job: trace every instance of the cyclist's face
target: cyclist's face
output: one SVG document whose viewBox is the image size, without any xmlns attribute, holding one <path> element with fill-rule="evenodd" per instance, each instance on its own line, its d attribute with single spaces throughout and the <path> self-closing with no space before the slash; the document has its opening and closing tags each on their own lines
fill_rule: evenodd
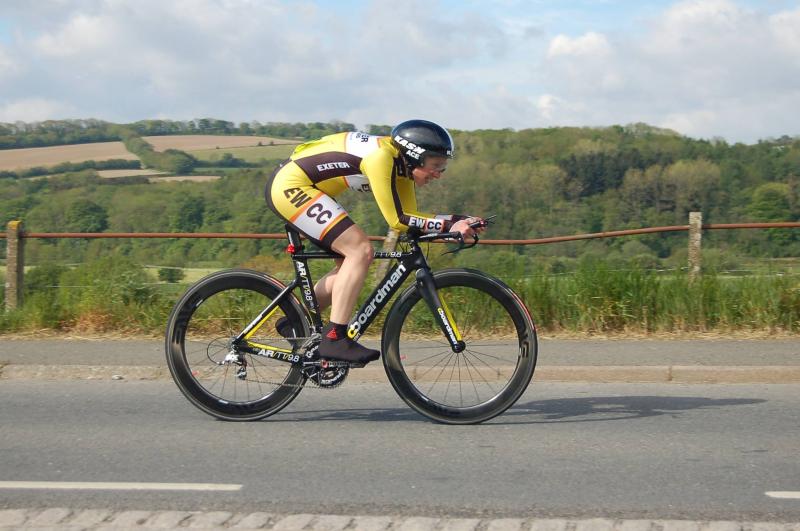
<svg viewBox="0 0 800 531">
<path fill-rule="evenodd" d="M 447 167 L 448 161 L 447 157 L 430 156 L 425 159 L 425 161 L 423 165 L 414 169 L 412 173 L 413 178 L 417 186 L 423 186 L 432 180 L 439 179 L 445 171 Z"/>
</svg>

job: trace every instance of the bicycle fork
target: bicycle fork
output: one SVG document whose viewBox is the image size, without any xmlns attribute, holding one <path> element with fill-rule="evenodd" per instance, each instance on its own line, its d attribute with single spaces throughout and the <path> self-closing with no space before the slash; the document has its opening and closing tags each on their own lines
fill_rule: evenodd
<svg viewBox="0 0 800 531">
<path fill-rule="evenodd" d="M 415 271 L 416 283 L 422 297 L 433 314 L 438 325 L 450 344 L 452 350 L 456 353 L 462 352 L 467 347 L 446 303 L 438 294 L 432 274 L 430 270 L 426 268 L 422 268 Z"/>
</svg>

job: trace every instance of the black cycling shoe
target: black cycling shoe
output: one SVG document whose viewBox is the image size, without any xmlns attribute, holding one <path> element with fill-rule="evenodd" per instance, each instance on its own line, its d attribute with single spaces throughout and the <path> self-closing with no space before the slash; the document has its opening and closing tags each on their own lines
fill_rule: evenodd
<svg viewBox="0 0 800 531">
<path fill-rule="evenodd" d="M 290 321 L 287 317 L 284 316 L 278 319 L 275 324 L 276 331 L 284 338 L 294 338 L 294 330 Z"/>
<path fill-rule="evenodd" d="M 318 351 L 321 358 L 329 360 L 345 361 L 354 363 L 365 364 L 377 360 L 380 356 L 380 352 L 363 346 L 349 338 L 345 338 L 336 340 L 332 340 L 326 337 L 323 337 Z"/>
<path fill-rule="evenodd" d="M 321 358 L 331 360 L 345 361 L 353 363 L 364 364 L 377 360 L 380 356 L 380 351 L 367 348 L 354 341 L 336 329 L 335 325 L 329 324 L 323 331 L 323 336 L 318 351 Z"/>
</svg>

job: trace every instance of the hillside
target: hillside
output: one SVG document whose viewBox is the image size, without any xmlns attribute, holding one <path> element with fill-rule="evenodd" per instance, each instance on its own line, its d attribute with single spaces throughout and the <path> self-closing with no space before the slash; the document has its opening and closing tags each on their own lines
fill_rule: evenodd
<svg viewBox="0 0 800 531">
<path fill-rule="evenodd" d="M 458 212 L 499 216 L 489 235 L 494 238 L 528 238 L 649 226 L 686 224 L 688 211 L 701 210 L 707 223 L 800 220 L 800 140 L 787 138 L 748 145 L 690 139 L 670 132 L 640 124 L 602 128 L 556 128 L 518 131 L 504 130 L 453 131 L 458 151 L 444 179 L 418 191 L 421 209 L 438 212 Z M 0 178 L 0 222 L 22 218 L 30 231 L 141 231 L 280 232 L 281 225 L 263 202 L 263 187 L 270 170 L 286 155 L 275 153 L 273 159 L 256 156 L 247 161 L 233 156 L 189 157 L 198 175 L 224 175 L 218 181 L 147 184 L 145 176 L 106 181 L 90 169 L 47 180 Z M 29 260 L 80 261 L 113 248 L 142 262 L 183 264 L 201 263 L 219 265 L 239 263 L 256 254 L 269 252 L 276 245 L 270 242 L 105 240 L 89 242 L 29 242 Z M 576 257 L 588 253 L 663 261 L 685 252 L 685 235 L 651 235 L 632 238 L 514 250 L 529 255 Z M 726 256 L 800 256 L 800 234 L 791 230 L 715 233 L 707 238 Z M 386 226 L 370 198 L 348 193 L 341 201 L 370 234 L 383 234 Z"/>
</svg>

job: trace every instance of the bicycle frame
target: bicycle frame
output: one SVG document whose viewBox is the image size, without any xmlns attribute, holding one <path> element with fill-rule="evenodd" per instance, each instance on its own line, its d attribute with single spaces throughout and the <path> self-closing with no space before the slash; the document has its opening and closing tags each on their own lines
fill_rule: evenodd
<svg viewBox="0 0 800 531">
<path fill-rule="evenodd" d="M 454 352 L 462 352 L 465 348 L 465 344 L 448 308 L 437 292 L 432 273 L 418 241 L 433 240 L 440 235 L 427 235 L 409 241 L 412 250 L 404 252 L 374 251 L 374 259 L 396 259 L 397 263 L 389 270 L 355 314 L 348 326 L 348 336 L 355 341 L 368 329 L 379 313 L 394 296 L 411 273 L 415 271 L 416 283 L 423 298 L 433 314 L 438 325 Z M 301 300 L 310 318 L 314 333 L 321 333 L 323 326 L 318 303 L 308 265 L 308 260 L 342 258 L 339 254 L 326 251 L 315 251 L 305 252 L 298 232 L 287 225 L 286 230 L 289 243 L 287 251 L 291 256 L 295 270 L 295 278 L 279 294 L 232 342 L 236 345 L 247 345 L 259 349 L 257 354 L 287 362 L 300 362 L 299 356 L 293 354 L 293 350 L 256 343 L 249 340 L 277 309 L 281 301 L 298 287 L 302 294 Z"/>
</svg>

